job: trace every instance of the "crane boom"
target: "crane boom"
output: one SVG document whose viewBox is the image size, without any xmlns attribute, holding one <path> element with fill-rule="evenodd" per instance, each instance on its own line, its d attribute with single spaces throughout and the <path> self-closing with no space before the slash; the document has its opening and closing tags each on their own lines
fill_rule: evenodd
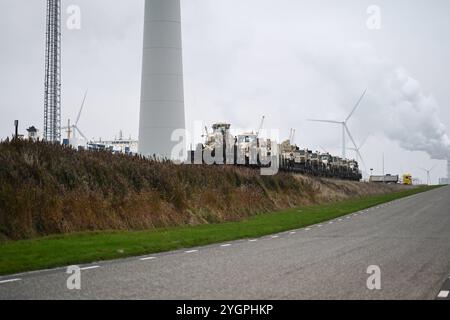
<svg viewBox="0 0 450 320">
<path fill-rule="evenodd" d="M 257 134 L 257 137 L 259 137 L 259 135 L 264 125 L 265 117 L 266 116 L 263 116 L 261 121 L 260 125 L 256 134 Z"/>
</svg>

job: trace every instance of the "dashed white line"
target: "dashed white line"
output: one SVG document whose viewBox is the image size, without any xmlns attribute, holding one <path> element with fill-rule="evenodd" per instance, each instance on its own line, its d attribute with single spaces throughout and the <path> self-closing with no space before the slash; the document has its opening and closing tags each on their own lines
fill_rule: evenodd
<svg viewBox="0 0 450 320">
<path fill-rule="evenodd" d="M 333 224 L 333 221 L 330 221 L 329 224 Z"/>
<path fill-rule="evenodd" d="M 142 261 L 144 261 L 153 260 L 157 258 L 153 257 L 145 257 L 140 259 Z"/>
<path fill-rule="evenodd" d="M 342 219 L 338 219 L 339 222 L 342 222 L 344 220 Z"/>
<path fill-rule="evenodd" d="M 249 242 L 256 242 L 259 240 L 255 239 L 250 239 Z"/>
<path fill-rule="evenodd" d="M 317 225 L 317 228 L 323 227 L 323 225 Z"/>
<path fill-rule="evenodd" d="M 310 228 L 306 228 L 305 231 L 310 231 L 312 229 Z"/>
<path fill-rule="evenodd" d="M 184 252 L 187 254 L 194 253 L 198 252 L 198 250 L 197 250 L 189 250 Z"/>
<path fill-rule="evenodd" d="M 221 245 L 221 247 L 229 247 L 232 245 L 230 244 L 225 244 Z"/>
<path fill-rule="evenodd" d="M 90 266 L 88 267 L 80 268 L 81 271 L 83 271 L 95 269 L 100 268 L 100 266 Z"/>
<path fill-rule="evenodd" d="M 0 281 L 0 284 L 4 284 L 9 283 L 21 281 L 21 279 L 20 278 L 16 278 L 14 279 L 9 279 Z"/>
<path fill-rule="evenodd" d="M 289 233 L 291 234 L 289 235 L 292 235 L 297 234 L 295 233 L 297 232 L 293 231 Z"/>
<path fill-rule="evenodd" d="M 448 298 L 450 292 L 446 290 L 443 290 L 439 292 L 438 297 L 439 298 Z"/>
<path fill-rule="evenodd" d="M 278 235 L 274 235 L 270 237 L 272 238 L 270 239 L 275 239 L 280 237 Z"/>
</svg>

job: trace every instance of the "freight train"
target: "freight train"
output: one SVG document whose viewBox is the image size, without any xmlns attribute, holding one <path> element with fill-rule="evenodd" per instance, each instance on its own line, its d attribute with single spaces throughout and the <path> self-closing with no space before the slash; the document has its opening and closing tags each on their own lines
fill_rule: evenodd
<svg viewBox="0 0 450 320">
<path fill-rule="evenodd" d="M 230 132 L 231 125 L 226 123 L 218 123 L 213 125 L 213 133 L 206 132 L 204 144 L 199 144 L 196 149 L 189 152 L 189 161 L 191 164 L 232 165 L 244 166 L 258 168 L 271 166 L 273 161 L 277 161 L 279 170 L 283 171 L 310 175 L 314 176 L 356 181 L 360 181 L 363 178 L 357 160 L 344 159 L 327 153 L 314 152 L 311 150 L 303 149 L 292 143 L 290 139 L 276 145 L 277 151 L 273 150 L 273 145 L 270 139 L 266 139 L 260 138 L 258 132 L 243 133 L 233 136 Z"/>
</svg>

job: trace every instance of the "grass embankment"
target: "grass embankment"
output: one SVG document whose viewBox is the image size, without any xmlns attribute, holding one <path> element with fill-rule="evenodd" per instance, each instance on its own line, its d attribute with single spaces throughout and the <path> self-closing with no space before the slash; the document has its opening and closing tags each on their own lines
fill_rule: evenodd
<svg viewBox="0 0 450 320">
<path fill-rule="evenodd" d="M 284 172 L 273 176 L 261 176 L 259 170 L 232 166 L 177 165 L 167 162 L 157 162 L 137 156 L 116 155 L 108 152 L 77 151 L 69 147 L 41 142 L 15 140 L 0 142 L 0 241 L 33 239 L 45 236 L 109 230 L 124 231 L 134 231 L 239 221 L 259 214 L 274 212 L 289 208 L 332 202 L 372 195 L 392 193 L 399 190 L 402 186 L 386 186 L 363 183 L 295 176 Z"/>
<path fill-rule="evenodd" d="M 11 241 L 0 245 L 0 274 L 4 275 L 26 271 L 119 258 L 160 252 L 246 238 L 256 237 L 299 228 L 318 223 L 397 199 L 431 190 L 431 187 L 419 187 L 389 194 L 367 197 L 322 205 L 316 205 L 286 210 L 270 214 L 261 214 L 239 222 L 233 222 L 185 227 L 179 227 L 133 232 L 127 231 L 84 233 L 48 237 L 32 240 Z"/>
<path fill-rule="evenodd" d="M 133 231 L 236 221 L 264 212 L 272 212 L 287 208 L 322 202 L 320 192 L 310 179 L 297 179 L 292 175 L 283 173 L 273 176 L 261 176 L 258 170 L 231 166 L 176 165 L 169 162 L 157 162 L 138 156 L 115 155 L 110 152 L 77 151 L 72 148 L 50 143 L 15 140 L 0 143 L 0 240 L 22 240 L 60 234 L 106 230 Z M 351 192 L 338 185 L 330 183 L 335 195 L 334 200 L 351 195 L 358 196 L 358 188 L 353 186 Z M 390 192 L 382 189 L 369 191 L 377 194 Z"/>
</svg>

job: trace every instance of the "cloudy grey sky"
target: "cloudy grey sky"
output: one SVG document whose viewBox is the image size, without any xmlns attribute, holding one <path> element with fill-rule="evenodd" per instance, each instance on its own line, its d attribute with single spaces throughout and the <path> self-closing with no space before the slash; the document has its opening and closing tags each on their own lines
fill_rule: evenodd
<svg viewBox="0 0 450 320">
<path fill-rule="evenodd" d="M 447 153 L 450 142 L 446 133 L 450 127 L 450 93 L 448 89 L 450 64 L 450 18 L 450 2 L 446 0 L 377 0 L 315 0 L 182 0 L 186 114 L 189 128 L 196 119 L 208 124 L 217 121 L 228 121 L 238 128 L 256 128 L 263 114 L 267 116 L 266 128 L 280 128 L 286 137 L 291 126 L 297 129 L 296 143 L 316 150 L 320 146 L 340 155 L 340 131 L 337 127 L 307 122 L 308 118 L 344 119 L 365 88 L 369 93 L 349 125 L 357 140 L 361 141 L 370 135 L 362 151 L 368 166 L 381 173 L 383 151 L 386 158 L 386 171 L 394 173 L 410 172 L 425 181 L 427 176 L 418 168 L 439 165 L 432 179 L 446 175 L 446 164 L 430 157 L 442 158 Z M 81 30 L 63 30 L 63 121 L 75 118 L 85 90 L 89 89 L 89 96 L 79 125 L 88 137 L 112 138 L 122 129 L 126 135 L 137 137 L 139 110 L 144 0 L 111 1 L 103 0 L 63 0 L 63 9 L 73 4 L 81 7 Z M 31 125 L 42 127 L 45 29 L 45 0 L 0 0 L 0 137 L 11 135 L 13 119 L 20 119 L 23 127 Z M 375 4 L 381 9 L 381 30 L 372 30 L 367 27 L 367 8 Z"/>
</svg>

